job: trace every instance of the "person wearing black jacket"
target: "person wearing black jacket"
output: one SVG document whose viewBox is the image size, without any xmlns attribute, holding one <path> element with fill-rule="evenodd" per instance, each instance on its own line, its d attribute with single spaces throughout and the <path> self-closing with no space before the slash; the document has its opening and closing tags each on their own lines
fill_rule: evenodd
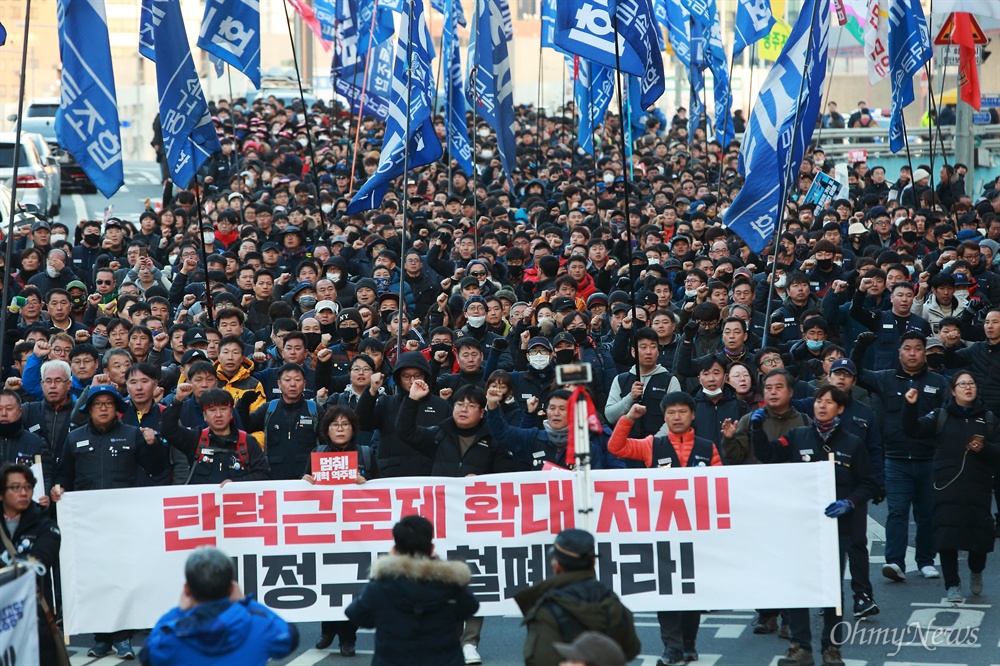
<svg viewBox="0 0 1000 666">
<path fill-rule="evenodd" d="M 36 457 L 40 457 L 44 477 L 51 487 L 53 477 L 53 460 L 48 443 L 41 437 L 25 429 L 20 398 L 16 392 L 8 389 L 2 389 L 0 393 L 0 464 L 9 463 L 30 466 L 34 464 Z"/>
<path fill-rule="evenodd" d="M 42 381 L 43 400 L 22 404 L 22 422 L 24 429 L 45 439 L 53 459 L 53 464 L 57 465 L 61 457 L 67 435 L 72 428 L 71 419 L 73 414 L 74 402 L 71 398 L 72 377 L 70 367 L 65 361 L 51 360 L 43 364 Z"/>
<path fill-rule="evenodd" d="M 867 450 L 863 442 L 841 426 L 841 418 L 848 401 L 848 395 L 830 384 L 819 388 L 814 398 L 814 421 L 812 425 L 793 429 L 777 440 L 769 441 L 761 426 L 766 417 L 763 409 L 755 410 L 750 420 L 755 456 L 764 463 L 817 462 L 832 458 L 835 464 L 836 501 L 827 506 L 825 512 L 827 516 L 838 520 L 840 563 L 840 574 L 842 578 L 847 547 L 851 544 L 852 520 L 850 515 L 855 508 L 864 505 L 874 497 L 878 489 Z M 792 643 L 785 658 L 778 660 L 779 666 L 795 666 L 813 662 L 809 609 L 791 609 L 789 621 L 792 634 Z M 824 608 L 824 627 L 821 642 L 824 663 L 843 663 L 839 648 L 844 642 L 842 618 L 836 608 Z"/>
<path fill-rule="evenodd" d="M 963 602 L 958 565 L 958 550 L 968 550 L 968 564 L 970 572 L 970 590 L 974 596 L 982 595 L 984 570 L 988 553 L 993 551 L 995 539 L 993 520 L 991 514 L 993 474 L 1000 452 L 1000 429 L 995 414 L 987 408 L 979 397 L 977 383 L 972 374 L 966 371 L 959 371 L 951 379 L 951 399 L 942 407 L 921 416 L 918 405 L 919 395 L 915 388 L 906 392 L 903 413 L 904 430 L 911 436 L 930 440 L 934 447 L 934 480 L 933 535 L 935 547 L 939 550 L 948 602 L 959 603 Z"/>
<path fill-rule="evenodd" d="M 295 479 L 301 476 L 303 468 L 307 467 L 316 444 L 319 416 L 315 401 L 303 397 L 306 382 L 303 367 L 294 363 L 286 363 L 277 370 L 278 381 L 277 385 L 281 397 L 267 402 L 252 412 L 247 411 L 256 397 L 251 393 L 245 394 L 237 404 L 237 411 L 248 432 L 264 432 L 264 447 L 270 468 L 272 479 Z"/>
<path fill-rule="evenodd" d="M 246 481 L 267 480 L 271 478 L 269 462 L 261 447 L 254 437 L 237 428 L 233 420 L 234 402 L 231 394 L 223 389 L 216 388 L 205 391 L 199 400 L 208 427 L 200 432 L 180 426 L 179 419 L 183 403 L 194 391 L 194 386 L 188 382 L 178 385 L 174 400 L 162 414 L 163 436 L 175 447 L 187 456 L 192 468 L 186 483 L 195 484 L 225 484 L 231 481 Z"/>
<path fill-rule="evenodd" d="M 430 394 L 430 388 L 424 380 L 415 380 L 411 385 L 407 396 L 403 399 L 396 421 L 396 430 L 404 443 L 434 459 L 430 475 L 452 477 L 516 471 L 517 467 L 512 453 L 493 438 L 485 422 L 486 395 L 482 388 L 474 386 L 461 386 L 452 396 L 452 416 L 436 426 L 422 427 L 417 425 L 418 402 Z"/>
<path fill-rule="evenodd" d="M 60 531 L 44 507 L 32 500 L 32 494 L 37 480 L 28 465 L 6 464 L 0 467 L 0 485 L 4 520 L 0 522 L 4 543 L 0 549 L 0 562 L 10 564 L 11 555 L 7 546 L 7 541 L 14 548 L 18 559 L 31 558 L 45 566 L 45 573 L 38 577 L 38 588 L 51 608 L 52 602 L 50 571 L 58 563 L 61 538 Z M 39 664 L 57 664 L 53 636 L 43 608 L 39 603 L 38 608 Z"/>
<path fill-rule="evenodd" d="M 879 398 L 881 408 L 876 412 L 882 426 L 885 451 L 886 495 L 888 508 L 883 576 L 895 581 L 905 581 L 905 561 L 911 505 L 916 526 L 916 560 L 922 576 L 934 579 L 940 575 L 933 565 L 935 554 L 932 533 L 933 446 L 925 441 L 907 436 L 903 427 L 903 396 L 911 388 L 918 389 L 920 413 L 926 413 L 941 406 L 948 391 L 947 379 L 927 369 L 925 339 L 918 331 L 910 331 L 901 335 L 898 354 L 899 360 L 895 369 L 875 371 L 860 369 L 857 378 L 857 384 Z M 876 338 L 876 333 L 866 332 L 859 336 L 851 359 L 858 367 L 868 347 Z"/>
<path fill-rule="evenodd" d="M 383 477 L 424 476 L 431 474 L 433 458 L 406 445 L 397 430 L 397 416 L 414 380 L 431 381 L 430 364 L 420 352 L 405 352 L 398 357 L 393 374 L 393 379 L 399 394 L 378 397 L 378 393 L 385 380 L 383 373 L 373 373 L 369 389 L 361 393 L 356 409 L 363 430 L 379 432 L 378 464 Z M 451 410 L 447 401 L 435 395 L 425 395 L 415 409 L 416 426 L 428 427 L 437 425 L 447 418 Z"/>
</svg>

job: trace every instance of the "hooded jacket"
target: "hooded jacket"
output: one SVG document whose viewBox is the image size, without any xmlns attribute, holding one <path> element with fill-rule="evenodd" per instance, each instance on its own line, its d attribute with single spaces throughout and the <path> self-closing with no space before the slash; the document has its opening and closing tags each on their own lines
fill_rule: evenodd
<svg viewBox="0 0 1000 666">
<path fill-rule="evenodd" d="M 396 554 L 391 554 L 378 559 L 372 568 L 372 579 L 345 611 L 348 618 L 361 628 L 375 628 L 375 652 L 371 666 L 465 666 L 459 632 L 455 629 L 478 610 L 479 603 L 468 589 L 471 578 L 469 567 L 465 563 Z"/>
<path fill-rule="evenodd" d="M 290 654 L 298 647 L 299 635 L 296 626 L 286 622 L 250 595 L 236 603 L 226 599 L 199 604 L 186 612 L 176 607 L 163 616 L 156 624 L 139 655 L 140 663 L 150 666 L 169 665 L 200 666 L 262 666 L 270 659 L 280 659 Z"/>
<path fill-rule="evenodd" d="M 251 359 L 244 358 L 241 366 L 231 379 L 225 376 L 218 361 L 215 362 L 216 373 L 219 381 L 219 387 L 225 390 L 233 396 L 234 402 L 239 403 L 245 393 L 255 393 L 256 397 L 249 407 L 250 411 L 255 410 L 266 402 L 266 397 L 260 381 L 251 375 L 255 365 Z"/>
</svg>

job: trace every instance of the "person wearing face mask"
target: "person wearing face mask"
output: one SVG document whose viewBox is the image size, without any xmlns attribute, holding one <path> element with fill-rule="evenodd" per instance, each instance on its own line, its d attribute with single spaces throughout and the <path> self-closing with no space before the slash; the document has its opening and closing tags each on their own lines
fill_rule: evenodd
<svg viewBox="0 0 1000 666">
<path fill-rule="evenodd" d="M 579 311 L 573 311 L 564 317 L 562 324 L 566 332 L 573 340 L 576 357 L 581 363 L 588 363 L 592 366 L 593 380 L 590 389 L 595 400 L 601 399 L 601 405 L 607 400 L 617 369 L 610 351 L 604 345 L 596 344 L 590 333 L 590 322 L 585 314 Z"/>
<path fill-rule="evenodd" d="M 514 366 L 526 369 L 509 373 L 514 384 L 514 398 L 526 413 L 533 413 L 528 411 L 528 400 L 535 397 L 538 409 L 544 410 L 548 402 L 548 397 L 551 393 L 555 370 L 554 356 L 552 343 L 543 336 L 532 337 L 530 330 L 524 330 L 520 335 L 520 344 L 513 352 Z M 495 345 L 487 359 L 484 372 L 489 377 L 496 369 L 501 355 Z"/>
<path fill-rule="evenodd" d="M 820 240 L 814 246 L 812 259 L 815 265 L 807 274 L 810 282 L 810 288 L 817 298 L 822 298 L 831 283 L 836 280 L 841 279 L 843 272 L 840 266 L 834 263 L 834 258 L 839 249 L 831 242 L 826 240 Z M 807 261 L 803 267 L 809 266 Z"/>
<path fill-rule="evenodd" d="M 88 220 L 82 224 L 82 242 L 74 246 L 72 252 L 72 264 L 74 271 L 81 280 L 87 285 L 88 291 L 93 291 L 95 285 L 93 269 L 96 264 L 96 260 L 101 251 L 101 223 L 96 220 Z"/>
<path fill-rule="evenodd" d="M 331 347 L 332 355 L 330 360 L 320 364 L 317 370 L 320 374 L 320 385 L 324 386 L 322 365 L 330 363 L 330 373 L 336 375 L 348 374 L 352 359 L 358 354 L 358 347 L 364 328 L 364 321 L 359 311 L 353 307 L 341 310 L 337 317 L 337 331 L 341 341 Z"/>
<path fill-rule="evenodd" d="M 411 249 L 404 254 L 402 269 L 402 278 L 408 289 L 413 294 L 414 306 L 413 313 L 426 313 L 434 304 L 438 295 L 441 291 L 440 284 L 443 278 L 436 272 L 425 264 L 420 253 L 414 249 Z M 396 284 L 398 292 L 398 280 Z"/>
<path fill-rule="evenodd" d="M 356 287 L 354 283 L 348 281 L 348 276 L 347 261 L 344 257 L 338 256 L 332 256 L 324 262 L 323 271 L 324 276 L 333 282 L 337 292 L 337 296 L 336 301 L 340 304 L 341 308 L 350 308 L 355 306 L 357 302 L 356 297 Z"/>
<path fill-rule="evenodd" d="M 482 296 L 474 295 L 467 300 L 464 306 L 466 325 L 456 332 L 456 337 L 470 337 L 478 341 L 485 353 L 496 348 L 500 353 L 498 365 L 492 369 L 502 369 L 510 371 L 514 368 L 514 363 L 507 348 L 507 341 L 501 336 L 489 330 L 486 320 L 487 308 L 486 300 Z M 494 347 L 498 341 L 502 341 L 499 347 Z"/>
<path fill-rule="evenodd" d="M 722 356 L 709 356 L 701 361 L 698 376 L 699 389 L 694 393 L 695 405 L 695 430 L 702 436 L 714 442 L 722 442 L 721 426 L 727 420 L 737 421 L 750 410 L 747 405 L 736 397 L 736 393 L 726 382 L 726 365 Z"/>
<path fill-rule="evenodd" d="M 828 344 L 828 324 L 822 317 L 811 316 L 802 323 L 802 339 L 791 346 L 786 357 L 786 365 L 800 381 L 809 381 L 824 374 L 822 370 L 822 361 Z"/>
<path fill-rule="evenodd" d="M 37 287 L 42 294 L 46 294 L 53 289 L 65 289 L 69 283 L 79 278 L 67 264 L 67 256 L 63 250 L 54 249 L 49 251 L 45 264 L 44 271 L 32 277 L 26 284 Z"/>
</svg>

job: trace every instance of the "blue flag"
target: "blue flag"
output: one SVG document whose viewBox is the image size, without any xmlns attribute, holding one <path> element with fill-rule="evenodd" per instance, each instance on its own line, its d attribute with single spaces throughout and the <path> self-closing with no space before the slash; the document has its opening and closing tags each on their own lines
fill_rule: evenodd
<svg viewBox="0 0 1000 666">
<path fill-rule="evenodd" d="M 246 75 L 256 88 L 260 89 L 261 81 L 260 54 L 260 14 L 258 0 L 207 0 L 198 41 L 198 46 L 219 60 L 230 65 Z M 217 64 L 217 72 L 222 67 Z"/>
<path fill-rule="evenodd" d="M 470 144 L 466 116 L 467 109 L 460 56 L 461 51 L 457 32 L 458 20 L 461 15 L 461 8 L 457 0 L 446 3 L 444 15 L 444 29 L 442 37 L 442 52 L 446 91 L 445 99 L 448 134 L 448 150 L 451 158 L 456 160 L 460 168 L 470 177 L 473 173 L 472 150 Z"/>
<path fill-rule="evenodd" d="M 0 22 L 0 46 L 5 45 L 7 34 L 6 28 Z"/>
<path fill-rule="evenodd" d="M 433 162 L 442 156 L 442 146 L 436 135 L 432 121 L 428 90 L 433 79 L 431 67 L 432 51 L 430 36 L 425 23 L 422 2 L 412 2 L 412 20 L 409 12 L 403 13 L 396 53 L 391 96 L 391 108 L 386 125 L 379 166 L 376 171 L 362 186 L 347 208 L 348 215 L 379 206 L 392 180 L 404 175 L 406 148 L 409 147 L 409 167 L 416 168 Z M 412 96 L 408 96 L 408 71 L 412 81 Z M 408 69 L 406 61 L 408 50 L 412 50 L 412 60 Z M 410 135 L 406 135 L 408 114 Z"/>
<path fill-rule="evenodd" d="M 356 3 L 352 0 L 339 0 L 337 7 L 337 29 L 331 76 L 336 93 L 349 101 L 353 113 L 361 113 L 385 120 L 388 116 L 392 82 L 393 56 L 393 45 L 391 38 L 374 45 L 370 53 L 360 56 L 357 47 L 358 35 L 356 23 Z"/>
<path fill-rule="evenodd" d="M 704 40 L 704 55 L 699 59 L 692 58 L 692 66 L 697 62 L 703 71 L 705 67 L 711 69 L 714 82 L 714 102 L 716 138 L 725 146 L 735 135 L 730 109 L 731 105 L 731 96 L 728 72 L 728 64 L 721 37 L 721 30 L 717 14 L 715 0 L 685 0 L 694 23 L 692 31 L 692 42 L 696 39 Z"/>
<path fill-rule="evenodd" d="M 476 9 L 475 44 L 469 43 L 474 55 L 474 68 L 469 82 L 475 96 L 476 110 L 496 132 L 500 160 L 510 185 L 513 190 L 512 173 L 517 166 L 516 155 L 516 144 L 512 129 L 514 122 L 513 88 L 508 47 L 509 38 L 505 32 L 503 10 L 498 0 L 478 0 Z"/>
<path fill-rule="evenodd" d="M 644 108 L 650 106 L 662 95 L 665 88 L 663 63 L 660 48 L 657 25 L 655 21 L 652 0 L 621 0 L 613 5 L 616 13 L 618 41 L 618 61 L 623 72 L 641 77 L 641 104 Z M 616 67 L 615 31 L 607 0 L 564 0 L 557 3 L 556 24 L 554 42 L 564 53 L 577 55 L 592 62 L 612 68 Z"/>
<path fill-rule="evenodd" d="M 391 11 L 384 9 L 381 5 L 376 9 L 375 0 L 359 0 L 357 4 L 357 50 L 359 57 L 367 53 L 369 48 L 391 39 L 394 31 L 394 23 Z"/>
<path fill-rule="evenodd" d="M 889 16 L 888 47 L 891 87 L 891 112 L 889 130 L 890 148 L 893 153 L 897 152 L 905 146 L 903 111 L 905 107 L 914 101 L 913 78 L 930 59 L 932 55 L 932 51 L 925 18 L 919 0 L 890 0 L 888 12 Z"/>
<path fill-rule="evenodd" d="M 103 0 L 59 0 L 57 7 L 60 52 L 62 60 L 60 109 L 56 113 L 55 130 L 60 146 L 69 152 L 105 197 L 112 197 L 124 183 L 120 128 L 108 29 Z"/>
<path fill-rule="evenodd" d="M 431 7 L 443 15 L 447 16 L 449 11 L 453 12 L 457 24 L 462 27 L 467 27 L 467 21 L 460 0 L 431 0 Z M 446 20 L 445 26 L 449 25 Z"/>
<path fill-rule="evenodd" d="M 614 70 L 587 61 L 577 56 L 574 63 L 574 58 L 567 58 L 567 62 L 574 76 L 574 99 L 578 114 L 578 141 L 581 148 L 591 155 L 595 154 L 593 139 L 596 126 L 605 122 L 605 115 L 614 95 L 615 87 Z"/>
<path fill-rule="evenodd" d="M 541 46 L 549 48 L 558 49 L 555 43 L 554 39 L 556 27 L 556 21 L 557 5 L 556 0 L 540 0 L 541 26 Z"/>
<path fill-rule="evenodd" d="M 692 143 L 695 139 L 695 131 L 701 124 L 701 117 L 705 110 L 705 84 L 704 71 L 706 67 L 706 53 L 707 45 L 702 25 L 696 21 L 690 21 L 690 65 L 688 69 L 690 93 L 688 127 L 688 140 Z"/>
<path fill-rule="evenodd" d="M 769 0 L 737 0 L 733 54 L 733 60 L 737 59 L 746 48 L 769 34 L 776 21 L 773 16 Z"/>
<path fill-rule="evenodd" d="M 772 239 L 789 190 L 793 187 L 805 152 L 819 116 L 827 62 L 830 16 L 828 0 L 805 0 L 798 18 L 784 47 L 765 80 L 749 117 L 747 128 L 739 155 L 738 171 L 746 179 L 743 187 L 723 216 L 724 224 L 742 238 L 754 252 L 760 253 Z"/>
<path fill-rule="evenodd" d="M 321 33 L 324 39 L 330 42 L 336 42 L 337 36 L 338 22 L 340 18 L 340 12 L 350 13 L 349 9 L 346 10 L 338 7 L 338 5 L 347 5 L 347 0 L 313 0 L 313 7 L 314 13 L 321 26 Z M 356 12 L 349 14 L 351 15 L 356 14 Z"/>
<path fill-rule="evenodd" d="M 157 8 L 163 11 L 158 22 L 154 21 L 153 43 L 160 46 L 155 50 L 159 113 L 167 162 L 172 179 L 179 187 L 186 188 L 204 163 L 215 153 L 222 150 L 212 121 L 190 50 L 179 3 L 174 0 L 153 0 L 154 15 Z"/>
<path fill-rule="evenodd" d="M 675 55 L 687 69 L 691 67 L 690 23 L 690 13 L 680 0 L 666 0 L 668 38 Z"/>
<path fill-rule="evenodd" d="M 140 54 L 151 61 L 155 62 L 155 52 L 154 37 L 155 27 L 158 26 L 163 17 L 164 13 L 162 6 L 154 5 L 154 0 L 142 0 L 140 12 L 140 25 L 138 50 Z"/>
</svg>

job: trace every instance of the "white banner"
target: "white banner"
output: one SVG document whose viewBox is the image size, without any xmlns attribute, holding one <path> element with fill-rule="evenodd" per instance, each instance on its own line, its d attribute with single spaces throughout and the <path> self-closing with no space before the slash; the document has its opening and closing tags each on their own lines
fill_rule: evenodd
<svg viewBox="0 0 1000 666">
<path fill-rule="evenodd" d="M 36 576 L 32 568 L 20 565 L 22 575 L 15 577 L 13 569 L 5 569 L 0 572 L 0 664 L 32 665 L 39 664 L 40 659 L 38 641 L 36 588 Z"/>
<path fill-rule="evenodd" d="M 473 571 L 472 586 L 484 615 L 517 614 L 514 593 L 551 575 L 547 548 L 560 530 L 578 525 L 575 474 L 532 472 L 462 478 L 408 478 L 373 481 L 360 486 L 311 486 L 302 481 L 234 483 L 224 486 L 177 486 L 66 493 L 60 504 L 62 587 L 68 635 L 149 627 L 178 601 L 183 582 L 183 565 L 192 548 L 215 545 L 234 557 L 241 587 L 288 620 L 296 622 L 342 619 L 344 609 L 365 583 L 374 558 L 392 548 L 391 528 L 401 517 L 417 513 L 434 522 L 436 551 L 443 558 L 467 561 Z M 599 577 L 615 589 L 633 611 L 819 607 L 840 604 L 840 580 L 836 521 L 823 516 L 823 508 L 835 498 L 833 463 L 820 463 L 672 469 L 598 471 L 592 474 L 593 504 L 592 522 L 597 542 Z"/>
</svg>

